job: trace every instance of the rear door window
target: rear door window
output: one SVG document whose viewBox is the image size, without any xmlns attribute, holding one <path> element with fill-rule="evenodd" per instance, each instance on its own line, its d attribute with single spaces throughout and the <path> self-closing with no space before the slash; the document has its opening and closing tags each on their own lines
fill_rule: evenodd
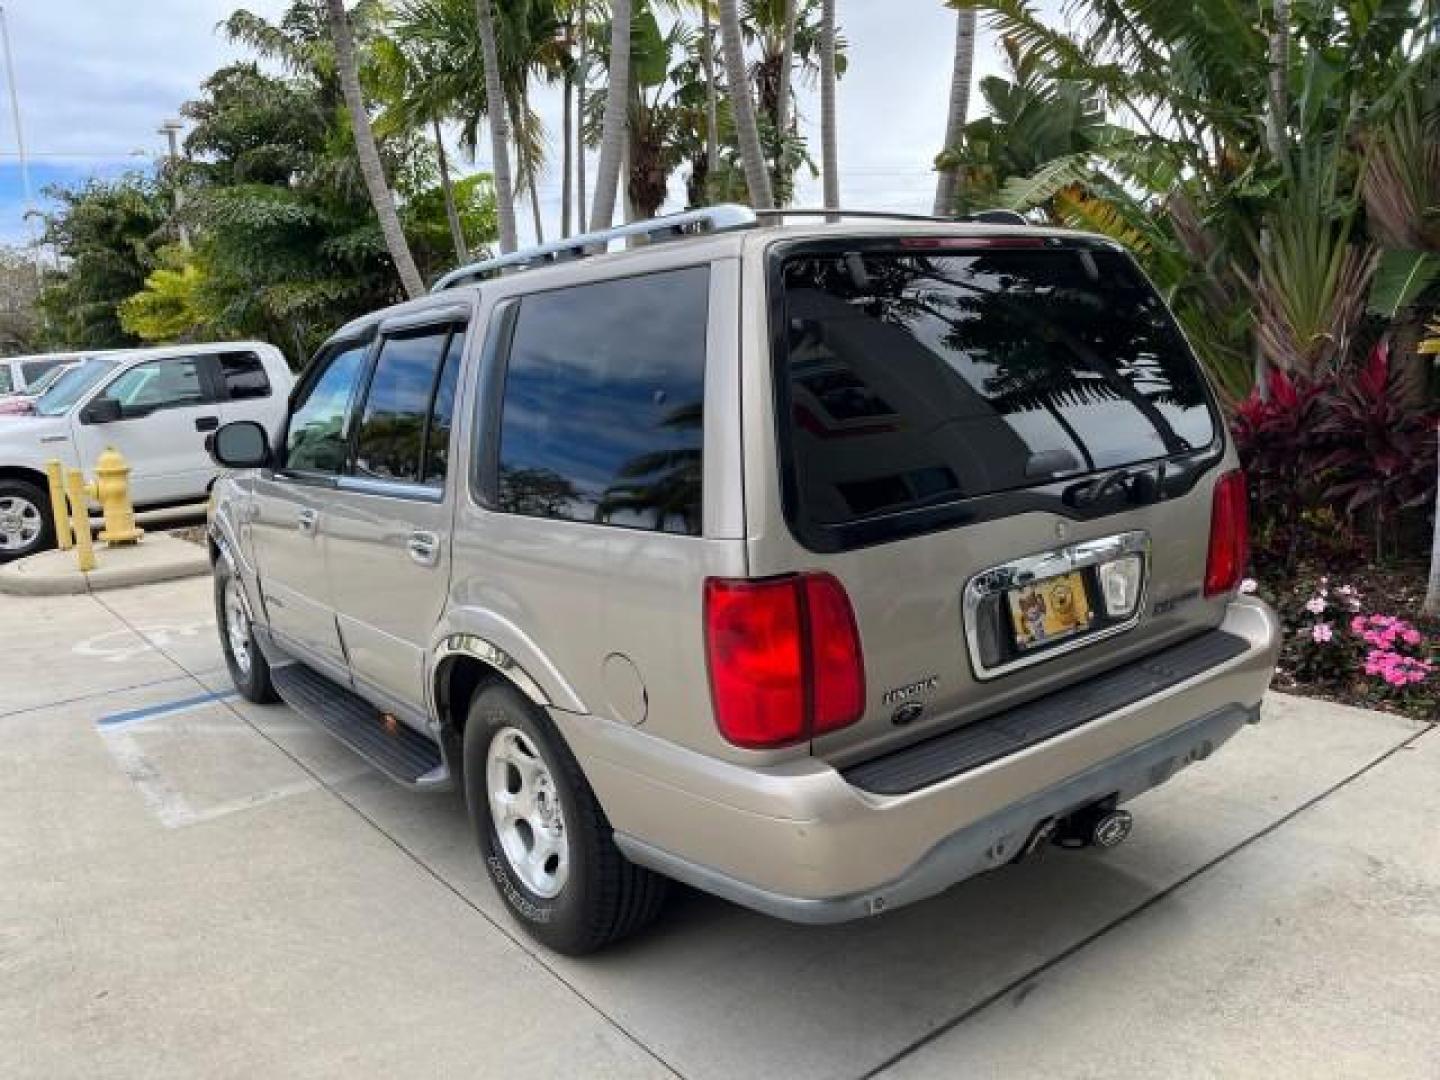
<svg viewBox="0 0 1440 1080">
<path fill-rule="evenodd" d="M 1037 247 L 829 252 L 791 256 L 782 266 L 785 337 L 780 378 L 791 485 L 807 521 L 836 526 L 1017 489 L 1201 449 L 1211 444 L 1216 432 L 1202 375 L 1163 304 L 1124 254 L 1101 249 Z"/>
<path fill-rule="evenodd" d="M 694 535 L 700 534 L 703 403 L 709 268 L 693 267 L 528 295 L 521 302 L 507 364 L 501 421 L 498 495 L 500 509 L 515 513 Z"/>
<path fill-rule="evenodd" d="M 385 338 L 378 356 L 357 433 L 354 472 L 359 477 L 415 483 L 421 479 L 425 458 L 425 447 L 435 390 L 451 337 L 449 326 Z"/>
<path fill-rule="evenodd" d="M 224 352 L 218 358 L 222 385 L 229 400 L 251 399 L 268 397 L 271 393 L 271 386 L 263 363 L 256 353 L 248 351 Z"/>
</svg>

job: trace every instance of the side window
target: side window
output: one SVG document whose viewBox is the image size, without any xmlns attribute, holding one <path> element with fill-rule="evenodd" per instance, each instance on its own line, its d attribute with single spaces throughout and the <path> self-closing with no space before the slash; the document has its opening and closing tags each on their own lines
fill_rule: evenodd
<svg viewBox="0 0 1440 1080">
<path fill-rule="evenodd" d="M 259 356 L 251 351 L 221 353 L 218 358 L 223 382 L 228 400 L 239 400 L 269 397 L 271 393 L 271 386 L 263 364 Z"/>
<path fill-rule="evenodd" d="M 47 372 L 65 362 L 62 358 L 32 361 L 22 364 L 22 370 L 27 387 L 34 383 Z"/>
<path fill-rule="evenodd" d="M 357 434 L 354 473 L 362 477 L 418 483 L 421 478 L 426 433 L 437 379 L 451 335 L 449 326 L 384 339 L 374 370 Z"/>
<path fill-rule="evenodd" d="M 8 364 L 0 363 L 0 394 L 10 394 L 13 390 L 13 379 L 11 368 Z"/>
<path fill-rule="evenodd" d="M 530 295 L 521 302 L 507 367 L 501 418 L 499 469 L 499 507 L 508 512 L 698 535 L 700 531 L 703 400 L 709 270 L 702 266 Z"/>
<path fill-rule="evenodd" d="M 340 473 L 345 463 L 347 447 L 345 423 L 350 398 L 360 375 L 368 348 L 368 342 L 347 346 L 322 359 L 323 369 L 309 384 L 293 408 L 287 431 L 286 446 L 286 466 L 291 469 L 332 473 Z"/>
<path fill-rule="evenodd" d="M 457 328 L 451 338 L 434 396 L 434 401 L 430 414 L 430 426 L 427 434 L 423 483 L 434 486 L 443 486 L 447 474 L 450 439 L 453 422 L 455 399 L 464 341 L 464 332 Z"/>
<path fill-rule="evenodd" d="M 104 396 L 119 402 L 125 416 L 143 416 L 162 409 L 191 407 L 203 404 L 209 399 L 201 377 L 199 361 L 195 358 L 174 358 L 143 363 L 124 371 L 111 382 L 104 392 Z"/>
</svg>

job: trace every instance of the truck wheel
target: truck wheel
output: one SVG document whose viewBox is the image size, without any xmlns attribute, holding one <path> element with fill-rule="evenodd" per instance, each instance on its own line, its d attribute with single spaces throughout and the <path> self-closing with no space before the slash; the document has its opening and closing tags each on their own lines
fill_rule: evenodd
<svg viewBox="0 0 1440 1080">
<path fill-rule="evenodd" d="M 54 545 L 54 530 L 48 495 L 44 490 L 28 482 L 19 480 L 0 480 L 0 561 L 7 561 L 34 554 Z"/>
<path fill-rule="evenodd" d="M 572 754 L 544 715 L 507 683 L 482 688 L 471 703 L 464 735 L 464 775 L 467 802 L 484 864 L 505 904 L 530 935 L 553 950 L 569 955 L 584 955 L 639 930 L 660 914 L 669 881 L 626 860 L 613 843 L 611 826 Z"/>
<path fill-rule="evenodd" d="M 214 567 L 214 592 L 217 622 L 223 655 L 234 684 L 244 698 L 258 704 L 270 704 L 279 700 L 271 681 L 269 665 L 257 644 L 240 581 L 222 558 Z"/>
</svg>

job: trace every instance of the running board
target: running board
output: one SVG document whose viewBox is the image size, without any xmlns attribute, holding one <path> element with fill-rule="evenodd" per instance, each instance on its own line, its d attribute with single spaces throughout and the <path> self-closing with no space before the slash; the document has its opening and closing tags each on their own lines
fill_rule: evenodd
<svg viewBox="0 0 1440 1080">
<path fill-rule="evenodd" d="M 424 790 L 449 789 L 451 777 L 437 744 L 397 718 L 384 713 L 348 688 L 297 661 L 273 667 L 271 673 L 273 685 L 285 702 L 304 717 L 316 723 L 366 761 L 400 784 Z"/>
</svg>

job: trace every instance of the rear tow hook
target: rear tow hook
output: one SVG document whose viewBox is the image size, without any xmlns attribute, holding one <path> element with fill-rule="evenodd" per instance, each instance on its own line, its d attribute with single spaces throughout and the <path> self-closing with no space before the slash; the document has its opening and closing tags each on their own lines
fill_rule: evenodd
<svg viewBox="0 0 1440 1080">
<path fill-rule="evenodd" d="M 1130 812 L 1119 808 L 1108 802 L 1102 802 L 1081 809 L 1069 815 L 1059 823 L 1054 833 L 1054 842 L 1063 848 L 1078 849 L 1092 846 L 1102 849 L 1114 849 L 1131 835 L 1133 824 L 1133 817 Z"/>
</svg>

